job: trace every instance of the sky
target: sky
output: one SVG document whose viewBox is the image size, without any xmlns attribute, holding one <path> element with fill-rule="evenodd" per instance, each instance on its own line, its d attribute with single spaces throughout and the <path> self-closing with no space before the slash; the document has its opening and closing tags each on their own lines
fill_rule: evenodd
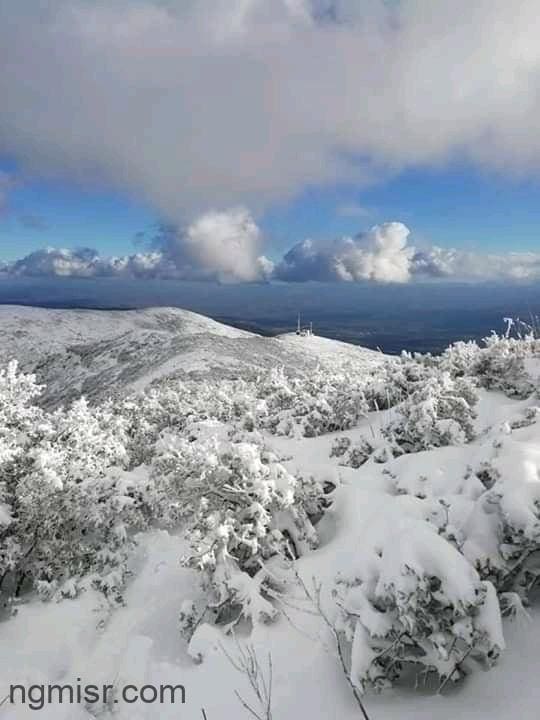
<svg viewBox="0 0 540 720">
<path fill-rule="evenodd" d="M 419 281 L 540 281 L 540 139 L 536 119 L 540 113 L 540 21 L 536 0 L 457 0 L 429 4 L 419 0 L 59 0 L 0 1 L 0 277 L 119 277 L 227 283 L 295 282 L 408 283 Z"/>
</svg>

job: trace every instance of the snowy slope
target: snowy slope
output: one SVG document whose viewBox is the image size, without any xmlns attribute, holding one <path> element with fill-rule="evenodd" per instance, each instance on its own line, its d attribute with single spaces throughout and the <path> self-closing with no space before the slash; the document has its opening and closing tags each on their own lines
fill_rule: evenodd
<svg viewBox="0 0 540 720">
<path fill-rule="evenodd" d="M 0 648 L 0 694 L 7 695 L 9 683 L 73 683 L 80 677 L 83 683 L 126 685 L 184 684 L 186 691 L 185 706 L 121 703 L 99 710 L 105 720 L 201 720 L 203 706 L 209 720 L 243 720 L 250 715 L 241 709 L 234 691 L 252 699 L 246 679 L 232 667 L 223 649 L 235 658 L 236 645 L 210 626 L 201 626 L 193 645 L 202 654 L 202 663 L 194 663 L 177 629 L 179 608 L 196 590 L 195 572 L 179 566 L 178 559 L 186 549 L 182 538 L 161 530 L 142 534 L 123 608 L 109 612 L 98 595 L 90 591 L 75 600 L 58 603 L 32 603 L 21 608 L 19 615 L 3 625 Z M 462 685 L 442 697 L 427 691 L 404 687 L 364 698 L 371 720 L 454 720 L 459 716 L 474 720 L 537 720 L 540 692 L 535 673 L 540 636 L 540 617 L 534 608 L 529 619 L 522 617 L 504 624 L 508 649 L 496 668 L 487 673 L 476 672 Z M 288 458 L 289 469 L 340 481 L 336 502 L 320 525 L 321 548 L 299 560 L 298 567 L 307 585 L 314 575 L 325 585 L 330 585 L 336 573 L 359 557 L 373 528 L 398 526 L 403 498 L 390 493 L 388 475 L 370 463 L 356 471 L 339 466 L 329 455 L 334 435 L 315 438 L 268 438 L 276 450 Z M 274 668 L 273 717 L 282 720 L 355 720 L 360 714 L 340 669 L 332 639 L 324 625 L 295 599 L 275 625 L 256 625 L 249 640 L 263 660 L 270 651 Z M 483 420 L 496 407 L 508 417 L 518 417 L 527 403 L 485 394 L 481 400 L 482 429 L 491 434 L 466 448 L 444 448 L 395 460 L 392 469 L 401 466 L 403 483 L 429 472 L 433 478 L 448 476 L 451 485 L 459 465 L 466 464 L 499 433 L 499 417 L 488 427 Z M 92 720 L 98 710 L 56 703 L 38 712 L 45 720 Z M 540 441 L 538 425 L 515 432 L 515 445 L 526 461 L 527 443 Z M 5 717 L 16 720 L 35 716 L 35 711 L 19 704 L 7 708 Z M 59 627 L 69 628 L 69 632 L 58 632 Z M 347 432 L 353 438 L 358 429 Z"/>
<path fill-rule="evenodd" d="M 365 348 L 360 348 L 354 345 L 340 341 L 312 335 L 301 336 L 294 333 L 286 333 L 277 337 L 278 342 L 288 349 L 296 351 L 303 355 L 314 356 L 322 360 L 334 360 L 337 358 L 344 360 L 358 361 L 359 357 L 365 358 L 366 360 L 375 361 L 381 357 L 381 353 Z"/>
<path fill-rule="evenodd" d="M 51 406 L 68 401 L 82 394 L 91 399 L 100 399 L 128 387 L 138 390 L 157 379 L 187 373 L 198 376 L 207 373 L 214 375 L 240 374 L 244 371 L 281 365 L 301 371 L 314 367 L 320 361 L 338 356 L 341 361 L 352 360 L 369 365 L 380 360 L 380 355 L 369 350 L 323 338 L 286 335 L 276 338 L 268 338 L 221 324 L 203 316 L 188 311 L 172 308 L 125 311 L 60 310 L 13 306 L 0 306 L 0 365 L 17 358 L 23 371 L 36 373 L 39 381 L 47 385 L 43 404 Z"/>
</svg>

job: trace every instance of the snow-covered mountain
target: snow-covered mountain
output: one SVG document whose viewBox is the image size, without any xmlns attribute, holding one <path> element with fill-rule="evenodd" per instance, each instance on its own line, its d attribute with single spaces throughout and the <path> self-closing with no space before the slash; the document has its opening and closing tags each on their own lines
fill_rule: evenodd
<svg viewBox="0 0 540 720">
<path fill-rule="evenodd" d="M 189 375 L 199 377 L 206 374 L 217 376 L 237 375 L 249 370 L 282 365 L 300 372 L 308 370 L 324 360 L 351 360 L 371 364 L 380 360 L 380 354 L 345 343 L 314 336 L 300 337 L 293 333 L 274 338 L 265 337 L 222 324 L 204 316 L 176 308 L 160 308 L 124 311 L 82 310 L 60 310 L 6 305 L 0 307 L 0 365 L 16 358 L 24 371 L 36 373 L 39 381 L 47 386 L 42 402 L 49 407 L 82 395 L 92 400 L 101 399 L 124 388 L 141 389 L 153 381 L 164 377 Z"/>
</svg>

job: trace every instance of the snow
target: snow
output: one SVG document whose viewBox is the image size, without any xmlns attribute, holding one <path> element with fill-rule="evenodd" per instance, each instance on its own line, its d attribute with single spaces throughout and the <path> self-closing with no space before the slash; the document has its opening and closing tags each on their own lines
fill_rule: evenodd
<svg viewBox="0 0 540 720">
<path fill-rule="evenodd" d="M 351 680 L 361 678 L 376 658 L 368 637 L 383 637 L 389 632 L 390 614 L 378 611 L 366 598 L 391 594 L 406 599 L 420 577 L 441 577 L 441 594 L 457 607 L 477 603 L 478 587 L 486 594 L 474 622 L 504 654 L 490 672 L 473 671 L 458 687 L 449 687 L 441 697 L 428 686 L 416 689 L 406 680 L 378 696 L 368 691 L 364 698 L 371 720 L 455 720 L 456 716 L 480 720 L 537 720 L 540 692 L 536 677 L 540 639 L 540 610 L 533 605 L 528 620 L 522 615 L 500 622 L 499 600 L 490 581 L 481 581 L 473 563 L 490 557 L 496 565 L 500 552 L 493 530 L 503 518 L 532 538 L 539 532 L 537 507 L 540 500 L 540 423 L 521 424 L 525 412 L 536 406 L 536 399 L 512 400 L 497 391 L 480 390 L 475 426 L 478 436 L 471 443 L 410 453 L 379 464 L 371 458 L 358 469 L 342 466 L 330 451 L 337 437 L 381 439 L 381 427 L 393 417 L 393 411 L 373 412 L 353 429 L 312 438 L 264 435 L 264 441 L 290 474 L 335 484 L 332 504 L 316 528 L 319 542 L 296 562 L 296 571 L 308 591 L 315 577 L 320 586 L 321 612 L 335 621 L 334 590 L 337 583 L 355 620 L 351 651 Z M 206 622 L 199 625 L 189 643 L 179 632 L 179 611 L 200 595 L 198 573 L 179 564 L 189 547 L 181 532 L 152 529 L 137 535 L 137 548 L 130 560 L 131 575 L 121 608 L 107 606 L 102 595 L 89 588 L 74 599 L 44 603 L 33 599 L 18 604 L 15 616 L 0 623 L 0 703 L 12 684 L 83 683 L 126 685 L 184 685 L 186 705 L 116 703 L 110 708 L 86 708 L 82 705 L 45 705 L 38 716 L 53 720 L 87 720 L 97 716 L 121 720 L 176 719 L 201 720 L 203 707 L 209 720 L 241 720 L 245 716 L 234 691 L 252 701 L 248 680 L 231 665 L 245 643 L 252 645 L 263 665 L 270 652 L 273 666 L 273 717 L 280 720 L 358 719 L 358 708 L 338 661 L 334 635 L 298 582 L 275 604 L 281 612 L 272 624 L 255 621 L 250 636 L 245 625 L 238 625 L 237 642 Z M 156 325 L 181 322 L 184 336 L 197 339 L 197 347 L 181 357 L 177 354 L 131 377 L 126 386 L 141 391 L 148 383 L 170 377 L 182 367 L 199 371 L 202 358 L 213 373 L 219 352 L 205 354 L 209 341 L 219 337 L 236 342 L 237 350 L 225 356 L 224 365 L 235 366 L 247 340 L 271 363 L 277 357 L 296 363 L 300 356 L 339 367 L 351 358 L 367 369 L 381 361 L 381 355 L 314 336 L 285 335 L 271 342 L 179 311 L 146 311 L 106 318 L 92 311 L 76 312 L 0 308 L 0 324 L 14 354 L 23 354 L 42 344 L 42 353 L 65 353 L 68 344 L 82 342 L 86 330 L 97 345 L 148 328 L 169 343 L 169 330 L 157 331 Z M 211 419 L 195 423 L 190 430 L 199 441 L 227 442 L 227 425 Z M 238 444 L 238 457 L 257 474 L 267 470 L 251 443 Z M 243 575 L 238 591 L 255 602 L 266 603 L 257 591 L 260 577 Z M 36 716 L 28 706 L 3 704 L 0 716 L 15 720 Z M 182 444 L 174 434 L 162 434 L 159 449 L 173 451 Z M 460 552 L 446 539 L 451 532 L 464 541 Z M 466 619 L 456 621 L 455 633 L 469 633 Z M 493 486 L 487 489 L 480 471 L 488 467 Z M 8 510 L 0 503 L 0 523 L 10 522 Z M 15 330 L 23 320 L 29 324 L 18 341 Z M 62 330 L 51 334 L 51 317 L 57 318 Z M 148 477 L 146 467 L 134 471 L 141 483 Z M 291 574 L 276 560 L 270 570 Z M 454 663 L 442 658 L 439 662 L 451 672 Z M 272 478 L 278 488 L 284 475 Z"/>
<path fill-rule="evenodd" d="M 295 333 L 285 333 L 277 337 L 280 343 L 289 348 L 295 349 L 307 354 L 313 354 L 322 360 L 333 359 L 342 361 L 346 359 L 358 359 L 361 352 L 367 358 L 374 362 L 381 358 L 382 353 L 364 348 L 360 349 L 356 346 L 343 342 L 322 337 L 315 335 L 298 335 Z"/>
</svg>

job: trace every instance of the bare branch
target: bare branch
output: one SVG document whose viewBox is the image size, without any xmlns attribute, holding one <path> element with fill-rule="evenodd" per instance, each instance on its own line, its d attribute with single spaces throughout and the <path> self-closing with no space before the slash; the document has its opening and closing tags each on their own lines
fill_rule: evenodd
<svg viewBox="0 0 540 720">
<path fill-rule="evenodd" d="M 237 657 L 232 657 L 224 646 L 220 646 L 224 654 L 235 669 L 247 677 L 250 686 L 260 710 L 255 710 L 239 692 L 235 689 L 235 695 L 246 711 L 257 720 L 272 720 L 272 699 L 273 667 L 271 653 L 268 654 L 268 668 L 265 672 L 262 668 L 255 649 L 253 645 L 242 646 L 234 635 L 237 648 Z"/>
</svg>

